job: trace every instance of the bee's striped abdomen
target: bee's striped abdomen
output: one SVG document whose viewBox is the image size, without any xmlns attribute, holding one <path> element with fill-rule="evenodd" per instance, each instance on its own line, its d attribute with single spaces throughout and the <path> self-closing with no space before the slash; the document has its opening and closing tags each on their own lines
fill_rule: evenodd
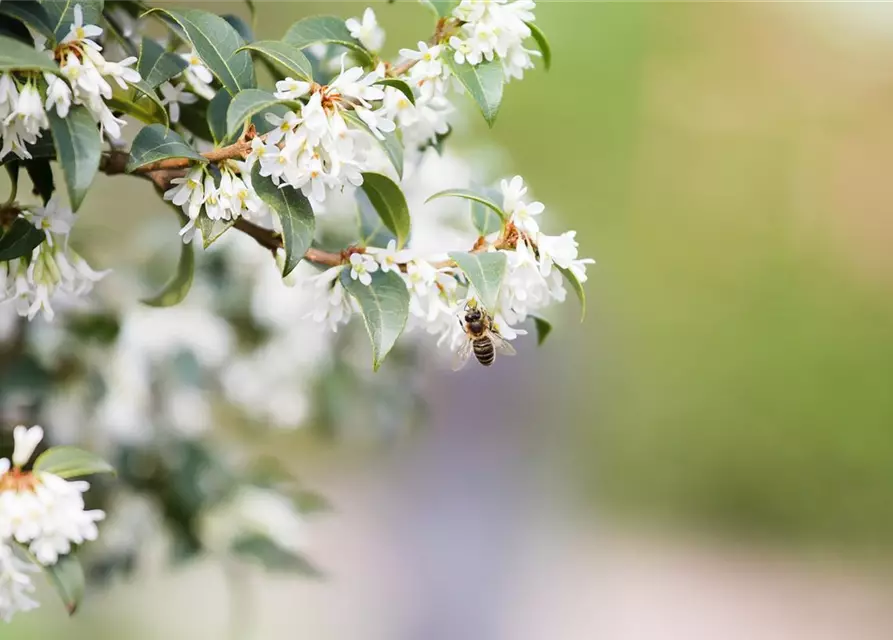
<svg viewBox="0 0 893 640">
<path fill-rule="evenodd" d="M 485 337 L 478 338 L 473 341 L 473 351 L 478 361 L 485 366 L 490 366 L 493 362 L 495 358 L 495 351 L 493 343 L 490 338 L 485 336 Z"/>
</svg>

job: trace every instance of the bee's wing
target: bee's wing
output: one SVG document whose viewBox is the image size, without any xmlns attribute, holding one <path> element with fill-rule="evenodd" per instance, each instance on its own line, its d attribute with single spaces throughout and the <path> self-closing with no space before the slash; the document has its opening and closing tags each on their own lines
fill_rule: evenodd
<svg viewBox="0 0 893 640">
<path fill-rule="evenodd" d="M 491 331 L 490 336 L 496 350 L 500 355 L 511 356 L 516 355 L 516 351 L 509 342 L 504 339 L 498 332 Z"/>
<path fill-rule="evenodd" d="M 465 340 L 455 354 L 452 367 L 454 371 L 459 371 L 466 365 L 470 358 L 472 351 L 472 344 L 471 340 Z"/>
</svg>

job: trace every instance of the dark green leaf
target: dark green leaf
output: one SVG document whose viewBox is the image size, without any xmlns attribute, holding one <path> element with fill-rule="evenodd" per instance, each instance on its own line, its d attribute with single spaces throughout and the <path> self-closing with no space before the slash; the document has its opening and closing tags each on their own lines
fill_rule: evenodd
<svg viewBox="0 0 893 640">
<path fill-rule="evenodd" d="M 344 19 L 333 16 L 316 16 L 303 19 L 293 24 L 284 36 L 283 40 L 301 49 L 316 43 L 336 44 L 350 49 L 360 56 L 363 66 L 372 64 L 372 56 L 362 45 L 359 41 L 352 37 L 345 24 Z"/>
<path fill-rule="evenodd" d="M 545 35 L 533 22 L 527 22 L 526 24 L 531 31 L 532 36 L 536 42 L 539 49 L 542 54 L 544 65 L 547 71 L 551 66 L 551 48 Z"/>
<path fill-rule="evenodd" d="M 258 162 L 252 172 L 252 185 L 258 195 L 279 217 L 286 254 L 283 269 L 283 277 L 287 276 L 297 265 L 311 245 L 315 230 L 315 218 L 309 201 L 299 190 L 288 187 L 280 189 L 267 177 L 260 176 L 260 167 Z"/>
<path fill-rule="evenodd" d="M 193 104 L 180 106 L 180 116 L 178 126 L 201 139 L 207 141 L 213 141 L 214 139 L 209 127 L 207 118 L 209 102 L 203 98 L 199 98 L 197 102 Z M 232 97 L 225 91 L 220 91 L 214 96 L 224 96 L 228 99 Z M 224 123 L 225 121 L 225 109 L 224 111 Z"/>
<path fill-rule="evenodd" d="M 138 65 L 138 70 L 145 84 L 153 89 L 184 71 L 188 65 L 187 61 L 178 55 L 167 51 L 153 39 L 144 36 L 142 41 Z"/>
<path fill-rule="evenodd" d="M 346 123 L 356 128 L 364 130 L 374 137 L 376 142 L 381 146 L 391 163 L 397 171 L 398 176 L 402 178 L 404 165 L 403 145 L 400 137 L 398 131 L 390 132 L 382 132 L 383 140 L 377 137 L 363 120 L 358 117 L 354 111 L 344 111 L 342 114 Z"/>
<path fill-rule="evenodd" d="M 250 26 L 241 18 L 233 14 L 226 14 L 221 16 L 225 21 L 231 25 L 245 42 L 251 42 L 255 39 L 254 34 Z"/>
<path fill-rule="evenodd" d="M 226 140 L 227 128 L 227 113 L 233 97 L 228 93 L 224 91 L 219 91 L 209 103 L 207 111 L 207 117 L 208 127 L 215 143 L 219 145 Z"/>
<path fill-rule="evenodd" d="M 363 183 L 361 187 L 375 209 L 385 226 L 396 236 L 398 247 L 402 247 L 405 243 L 409 236 L 411 223 L 409 209 L 404 195 L 399 186 L 386 176 L 376 173 L 363 173 Z"/>
<path fill-rule="evenodd" d="M 293 102 L 279 99 L 269 92 L 256 89 L 249 89 L 235 94 L 227 110 L 226 123 L 227 137 L 231 138 L 240 134 L 247 120 L 277 104 L 286 104 L 295 108 L 299 106 Z"/>
<path fill-rule="evenodd" d="M 459 0 L 423 0 L 427 5 L 431 7 L 439 18 L 451 17 L 453 9 L 459 4 Z"/>
<path fill-rule="evenodd" d="M 18 191 L 18 182 L 21 165 L 21 160 L 15 159 L 3 165 L 5 167 L 10 179 L 10 194 L 7 200 L 9 202 L 15 201 Z"/>
<path fill-rule="evenodd" d="M 132 172 L 141 167 L 158 161 L 170 158 L 187 158 L 201 162 L 206 162 L 205 158 L 200 155 L 175 132 L 159 124 L 154 124 L 145 127 L 138 133 L 131 147 L 131 153 L 126 168 L 126 172 Z"/>
<path fill-rule="evenodd" d="M 222 18 L 214 14 L 194 9 L 151 9 L 167 15 L 179 24 L 183 29 L 202 61 L 220 81 L 229 93 L 235 94 L 242 90 L 255 87 L 256 81 L 251 56 L 245 51 L 238 51 L 245 43 L 235 29 Z"/>
<path fill-rule="evenodd" d="M 17 70 L 33 70 L 46 71 L 59 74 L 59 67 L 51 59 L 31 46 L 7 36 L 0 36 L 0 71 Z"/>
<path fill-rule="evenodd" d="M 556 268 L 560 271 L 576 294 L 579 300 L 581 307 L 581 322 L 585 319 L 586 309 L 586 305 L 585 292 L 581 283 L 573 273 L 571 270 L 555 265 Z"/>
<path fill-rule="evenodd" d="M 148 124 L 158 123 L 163 124 L 166 128 L 170 125 L 168 112 L 164 104 L 162 103 L 155 90 L 142 80 L 134 83 L 131 83 L 136 93 L 142 94 L 153 104 L 148 106 L 148 112 L 153 120 Z M 135 101 L 138 104 L 145 104 L 145 100 Z"/>
<path fill-rule="evenodd" d="M 487 309 L 495 309 L 499 298 L 499 294 L 506 269 L 507 260 L 505 254 L 501 252 L 469 253 L 462 252 L 451 252 L 448 256 L 456 262 L 478 294 L 480 303 Z"/>
<path fill-rule="evenodd" d="M 537 336 L 538 346 L 542 345 L 552 330 L 552 324 L 546 319 L 536 315 L 531 314 L 530 317 L 534 320 Z"/>
<path fill-rule="evenodd" d="M 68 478 L 84 476 L 102 473 L 115 473 L 114 468 L 104 460 L 92 453 L 75 447 L 61 446 L 48 449 L 41 454 L 34 463 L 34 471 L 50 473 L 63 478 Z"/>
<path fill-rule="evenodd" d="M 247 45 L 242 49 L 257 52 L 265 58 L 278 64 L 285 68 L 294 76 L 306 81 L 312 81 L 312 68 L 310 62 L 300 49 L 294 45 L 283 41 L 276 41 L 264 40 Z"/>
<path fill-rule="evenodd" d="M 455 61 L 452 50 L 447 50 L 444 55 L 449 66 L 453 73 L 465 87 L 476 103 L 489 126 L 493 126 L 502 100 L 504 81 L 504 74 L 499 60 L 485 61 L 477 65 L 473 65 L 466 63 L 460 64 Z"/>
<path fill-rule="evenodd" d="M 157 295 L 143 300 L 144 304 L 156 307 L 164 307 L 176 305 L 184 299 L 188 293 L 192 283 L 194 274 L 194 265 L 195 261 L 193 248 L 191 244 L 182 244 L 181 253 L 176 272 L 169 281 Z"/>
<path fill-rule="evenodd" d="M 391 271 L 386 273 L 378 271 L 371 274 L 372 279 L 369 287 L 350 277 L 350 267 L 345 267 L 341 275 L 341 281 L 344 287 L 359 303 L 372 346 L 374 371 L 378 369 L 404 329 L 408 317 L 410 296 L 405 283 L 400 275 Z"/>
<path fill-rule="evenodd" d="M 57 41 L 61 41 L 68 33 L 71 25 L 74 21 L 74 10 L 76 5 L 80 5 L 83 16 L 83 24 L 100 25 L 103 6 L 103 0 L 42 0 L 42 5 L 49 19 L 49 23 L 54 25 L 53 29 Z"/>
<path fill-rule="evenodd" d="M 429 197 L 426 201 L 426 203 L 438 198 L 447 197 L 457 197 L 462 198 L 476 202 L 488 208 L 497 214 L 501 220 L 505 220 L 505 215 L 500 206 L 488 197 L 477 193 L 468 189 L 449 189 L 437 193 Z"/>
<path fill-rule="evenodd" d="M 44 233 L 37 229 L 30 223 L 22 218 L 17 218 L 9 229 L 0 239 L 0 261 L 6 261 L 29 255 L 46 237 Z"/>
<path fill-rule="evenodd" d="M 377 85 L 381 85 L 394 88 L 400 91 L 408 99 L 411 104 L 415 105 L 415 98 L 411 88 L 405 81 L 394 78 L 387 78 L 374 83 Z"/>
<path fill-rule="evenodd" d="M 302 555 L 286 549 L 278 545 L 271 539 L 261 534 L 249 534 L 236 539 L 232 545 L 232 551 L 239 556 L 259 562 L 266 570 L 296 573 L 308 577 L 318 578 L 322 577 L 322 573 Z"/>
<path fill-rule="evenodd" d="M 23 23 L 16 19 L 8 18 L 4 20 L 0 20 L 0 36 L 4 36 L 25 44 L 33 48 L 34 41 L 30 31 Z"/>
<path fill-rule="evenodd" d="M 55 39 L 54 29 L 55 25 L 41 4 L 32 0 L 5 0 L 0 3 L 0 14 L 6 15 L 19 20 L 30 27 L 37 32 L 51 40 Z"/>
<path fill-rule="evenodd" d="M 82 566 L 77 558 L 72 552 L 67 555 L 60 557 L 57 564 L 43 568 L 62 601 L 69 615 L 74 615 L 83 596 L 85 588 L 85 578 Z"/>
<path fill-rule="evenodd" d="M 60 118 L 54 109 L 47 113 L 54 140 L 58 159 L 62 167 L 68 189 L 70 203 L 73 211 L 77 211 L 91 184 L 99 166 L 102 142 L 94 120 L 84 106 L 72 106 L 66 118 Z"/>
<path fill-rule="evenodd" d="M 49 161 L 45 159 L 34 159 L 23 162 L 33 186 L 32 193 L 39 196 L 45 205 L 51 197 L 55 189 L 54 179 L 51 166 Z"/>
</svg>

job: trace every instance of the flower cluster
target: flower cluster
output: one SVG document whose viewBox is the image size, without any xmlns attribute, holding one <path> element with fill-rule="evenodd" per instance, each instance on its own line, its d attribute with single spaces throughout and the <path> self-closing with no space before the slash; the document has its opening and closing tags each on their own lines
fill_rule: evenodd
<svg viewBox="0 0 893 640">
<path fill-rule="evenodd" d="M 33 609 L 38 604 L 29 596 L 35 590 L 29 575 L 38 566 L 53 566 L 76 545 L 97 539 L 98 534 L 96 523 L 104 518 L 104 512 L 99 510 L 86 510 L 83 495 L 89 488 L 89 483 L 82 481 L 69 481 L 48 472 L 29 472 L 24 470 L 43 437 L 43 430 L 37 426 L 30 428 L 19 426 L 14 431 L 15 446 L 12 459 L 0 459 L 0 616 L 8 622 L 16 611 Z M 32 561 L 28 562 L 17 556 L 16 546 L 27 549 Z"/>
<path fill-rule="evenodd" d="M 6 262 L 0 262 L 0 304 L 7 302 L 14 305 L 18 314 L 31 320 L 40 312 L 49 320 L 53 320 L 54 312 L 51 302 L 60 293 L 77 297 L 87 295 L 92 289 L 94 284 L 107 275 L 108 271 L 97 272 L 76 252 L 70 246 L 68 238 L 76 216 L 58 200 L 55 194 L 45 207 L 35 206 L 23 210 L 21 215 L 46 235 L 46 240 L 36 247 L 30 255 Z"/>
<path fill-rule="evenodd" d="M 325 201 L 326 191 L 350 185 L 362 185 L 362 173 L 366 168 L 368 134 L 361 130 L 348 128 L 344 113 L 351 110 L 376 137 L 383 138 L 383 133 L 393 132 L 397 126 L 386 115 L 378 103 L 384 99 L 385 91 L 375 84 L 384 77 L 383 66 L 367 74 L 361 67 L 343 68 L 341 73 L 326 86 L 289 78 L 277 83 L 275 96 L 282 100 L 307 100 L 298 109 L 281 117 L 268 113 L 267 120 L 276 127 L 263 140 L 255 138 L 249 162 L 260 161 L 260 175 L 272 178 L 275 184 L 300 189 L 308 197 L 318 202 Z"/>
<path fill-rule="evenodd" d="M 449 44 L 454 50 L 456 63 L 478 65 L 484 60 L 491 61 L 498 57 L 507 80 L 523 78 L 524 71 L 533 67 L 532 56 L 539 53 L 523 47 L 523 42 L 532 35 L 528 24 L 534 20 L 535 3 L 531 0 L 463 0 L 453 11 L 453 16 L 460 21 L 460 34 L 449 38 Z"/>
<path fill-rule="evenodd" d="M 88 110 L 103 132 L 113 139 L 120 138 L 123 120 L 115 116 L 106 103 L 114 95 L 110 81 L 115 83 L 123 90 L 129 89 L 129 85 L 140 81 L 140 74 L 130 66 L 138 60 L 132 56 L 118 62 L 107 61 L 102 53 L 102 47 L 95 41 L 104 31 L 96 25 L 84 24 L 81 6 L 77 4 L 74 9 L 74 20 L 69 32 L 52 52 L 47 52 L 59 63 L 59 74 L 44 73 L 42 77 L 45 84 L 45 100 L 41 98 L 41 76 L 35 73 L 3 74 L 0 78 L 0 137 L 2 141 L 0 158 L 11 152 L 22 159 L 32 157 L 25 145 L 33 145 L 49 125 L 46 111 L 54 109 L 60 118 L 66 118 L 72 105 L 82 105 Z M 39 38 L 34 42 L 37 48 L 42 49 L 45 41 Z"/>
<path fill-rule="evenodd" d="M 457 267 L 445 255 L 418 251 L 411 247 L 399 249 L 393 239 L 386 247 L 367 247 L 351 254 L 348 263 L 333 267 L 309 279 L 309 286 L 315 295 L 309 316 L 335 330 L 349 319 L 355 308 L 339 278 L 346 269 L 350 277 L 367 286 L 373 281 L 371 274 L 377 271 L 398 273 L 410 292 L 410 310 L 414 325 L 438 336 L 438 344 L 455 349 L 463 342 L 464 332 L 460 320 L 468 303 L 480 297 Z M 563 302 L 566 296 L 562 273 L 557 267 L 570 271 L 581 283 L 587 281 L 586 268 L 592 259 L 580 259 L 574 230 L 553 237 L 542 233 L 536 219 L 544 210 L 543 203 L 526 201 L 527 189 L 519 175 L 501 182 L 502 208 L 507 217 L 503 230 L 486 238 L 476 251 L 498 251 L 505 254 L 507 267 L 497 306 L 487 311 L 493 315 L 497 331 L 509 341 L 526 332 L 516 327 L 532 313 L 554 302 Z"/>
<path fill-rule="evenodd" d="M 202 166 L 194 167 L 185 176 L 172 179 L 172 187 L 163 195 L 164 199 L 181 208 L 188 218 L 187 224 L 182 227 L 180 234 L 184 242 L 190 243 L 198 231 L 196 224 L 201 216 L 213 221 L 233 222 L 241 217 L 254 220 L 264 220 L 269 216 L 269 210 L 252 187 L 250 173 L 250 162 L 231 161 L 219 166 L 219 179 L 215 180 L 214 174 L 208 169 Z"/>
</svg>

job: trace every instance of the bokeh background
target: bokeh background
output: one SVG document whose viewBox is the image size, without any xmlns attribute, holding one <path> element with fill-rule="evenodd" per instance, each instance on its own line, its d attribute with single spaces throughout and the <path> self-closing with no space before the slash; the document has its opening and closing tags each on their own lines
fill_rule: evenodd
<svg viewBox="0 0 893 640">
<path fill-rule="evenodd" d="M 458 375 L 422 370 L 431 417 L 409 437 L 373 446 L 297 438 L 290 445 L 304 478 L 331 499 L 337 511 L 311 523 L 309 552 L 329 574 L 322 582 L 270 576 L 254 569 L 201 562 L 174 571 L 161 558 L 107 591 L 92 592 L 78 616 L 69 622 L 48 595 L 41 611 L 0 628 L 0 638 L 297 638 L 411 640 L 742 638 L 889 638 L 893 636 L 893 256 L 893 5 L 872 3 L 639 3 L 538 2 L 537 21 L 551 40 L 555 65 L 509 85 L 496 127 L 490 132 L 471 110 L 452 143 L 471 151 L 483 135 L 502 148 L 500 174 L 522 173 L 562 228 L 577 228 L 582 253 L 597 258 L 588 283 L 589 314 L 579 325 L 574 300 L 554 316 L 558 328 L 539 352 L 529 339 L 516 360 Z M 100 255 L 111 256 L 131 216 L 158 215 L 147 187 L 144 199 L 109 179 L 84 215 L 85 233 L 106 234 Z M 358 16 L 365 5 L 351 2 L 258 2 L 257 39 L 279 37 L 297 18 L 316 13 Z M 430 32 L 431 13 L 411 1 L 373 4 L 388 35 L 388 54 Z M 214 11 L 247 14 L 242 4 L 214 3 Z M 128 254 L 135 262 L 145 259 L 139 247 Z M 128 197 L 126 217 L 113 212 Z"/>
</svg>

